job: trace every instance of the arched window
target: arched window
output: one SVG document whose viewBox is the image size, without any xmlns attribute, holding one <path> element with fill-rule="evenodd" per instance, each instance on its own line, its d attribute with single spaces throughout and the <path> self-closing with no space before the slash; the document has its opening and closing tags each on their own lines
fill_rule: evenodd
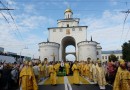
<svg viewBox="0 0 130 90">
<path fill-rule="evenodd" d="M 67 27 L 69 27 L 69 24 L 67 24 Z"/>
<path fill-rule="evenodd" d="M 97 55 L 99 55 L 99 52 L 97 50 Z"/>
</svg>

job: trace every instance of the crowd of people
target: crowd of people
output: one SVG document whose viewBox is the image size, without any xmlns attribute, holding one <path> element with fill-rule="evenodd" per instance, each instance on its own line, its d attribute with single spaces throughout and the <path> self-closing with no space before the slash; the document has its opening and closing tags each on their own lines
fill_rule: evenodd
<svg viewBox="0 0 130 90">
<path fill-rule="evenodd" d="M 72 75 L 73 79 L 73 84 L 78 85 L 80 85 L 80 80 L 79 76 L 81 76 L 91 82 L 95 84 L 98 84 L 100 89 L 105 90 L 105 86 L 106 84 L 110 84 L 113 86 L 113 90 L 130 90 L 130 62 L 126 62 L 123 60 L 116 61 L 114 62 L 111 60 L 107 62 L 101 62 L 101 60 L 98 60 L 92 61 L 89 57 L 87 61 L 77 61 L 71 62 L 69 61 L 63 62 L 58 61 L 54 62 L 48 62 L 48 60 L 46 58 L 42 63 L 40 60 L 36 60 L 35 62 L 25 60 L 23 63 L 0 63 L 0 86 L 1 90 L 14 90 L 18 89 L 23 90 L 38 90 L 38 83 L 42 81 L 47 78 L 50 78 L 50 84 L 54 86 L 57 85 L 57 76 L 59 71 L 63 71 L 63 69 L 65 69 L 66 75 Z"/>
</svg>

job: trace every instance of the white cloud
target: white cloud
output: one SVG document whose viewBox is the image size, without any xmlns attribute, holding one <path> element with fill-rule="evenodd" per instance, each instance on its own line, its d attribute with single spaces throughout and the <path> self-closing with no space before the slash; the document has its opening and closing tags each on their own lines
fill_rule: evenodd
<svg viewBox="0 0 130 90">
<path fill-rule="evenodd" d="M 103 48 L 103 50 L 110 50 L 121 49 L 121 46 L 123 43 L 129 28 L 130 22 L 129 24 L 130 18 L 129 16 L 126 22 L 125 27 L 125 28 L 123 32 L 123 36 L 121 40 L 121 38 L 123 23 L 125 17 L 124 16 L 126 15 L 116 12 L 105 11 L 101 14 L 103 15 L 99 18 L 100 17 L 96 18 L 98 17 L 90 17 L 86 19 L 82 19 L 82 21 L 81 19 L 82 25 L 84 24 L 89 26 L 88 27 L 87 35 L 89 41 L 92 34 L 94 40 L 100 43 L 101 43 L 101 44 Z M 130 33 L 129 33 L 126 40 L 124 41 L 128 41 L 130 38 Z"/>
<path fill-rule="evenodd" d="M 68 7 L 70 6 L 69 3 L 70 2 L 64 1 L 63 4 Z"/>
<path fill-rule="evenodd" d="M 25 5 L 27 4 L 23 4 L 24 9 L 25 13 L 36 13 L 35 5 L 31 4 Z"/>
<path fill-rule="evenodd" d="M 19 14 L 15 14 L 13 13 L 12 15 L 16 21 L 19 31 L 15 29 L 17 28 L 16 27 L 11 18 L 8 14 L 8 13 L 3 12 L 6 17 L 10 23 L 10 25 L 8 24 L 1 14 L 0 15 L 0 20 L 1 18 L 0 24 L 1 22 L 0 31 L 0 47 L 4 47 L 6 52 L 7 51 L 14 52 L 20 54 L 21 50 L 22 49 L 26 46 L 28 46 L 28 49 L 22 51 L 22 55 L 23 55 L 31 56 L 36 55 L 34 56 L 38 58 L 38 43 L 43 42 L 41 41 L 46 41 L 46 38 L 45 38 L 48 32 L 47 27 L 46 29 L 46 25 L 52 25 L 54 24 L 54 20 L 50 18 L 43 16 L 39 15 L 31 14 L 31 12 L 26 13 L 26 14 L 24 13 L 20 15 Z M 25 7 L 31 10 L 33 9 L 33 6 L 29 5 L 31 6 Z M 39 36 L 39 34 L 38 33 L 44 34 L 43 35 L 43 37 Z M 20 34 L 21 32 L 21 34 L 23 38 L 23 40 L 20 35 Z"/>
<path fill-rule="evenodd" d="M 117 0 L 110 0 L 110 3 L 113 5 L 117 5 Z"/>
</svg>

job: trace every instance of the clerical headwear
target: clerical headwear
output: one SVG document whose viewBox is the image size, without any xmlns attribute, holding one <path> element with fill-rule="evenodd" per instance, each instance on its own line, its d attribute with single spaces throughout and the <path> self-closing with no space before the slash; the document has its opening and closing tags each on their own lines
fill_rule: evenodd
<svg viewBox="0 0 130 90">
<path fill-rule="evenodd" d="M 126 62 L 122 59 L 119 60 L 120 65 L 126 64 L 124 63 Z"/>
<path fill-rule="evenodd" d="M 101 63 L 101 60 L 96 61 L 99 63 Z"/>
</svg>

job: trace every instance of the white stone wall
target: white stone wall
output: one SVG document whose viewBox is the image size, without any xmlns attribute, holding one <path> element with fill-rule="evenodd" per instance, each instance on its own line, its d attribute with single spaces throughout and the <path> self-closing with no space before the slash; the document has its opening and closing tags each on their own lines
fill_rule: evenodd
<svg viewBox="0 0 130 90">
<path fill-rule="evenodd" d="M 46 59 L 47 57 L 48 61 L 53 61 L 53 57 L 52 56 L 54 53 L 55 57 L 55 61 L 58 61 L 59 59 L 59 46 L 60 48 L 59 44 L 53 43 L 41 43 L 40 45 L 39 43 L 40 56 L 40 60 L 43 61 L 45 57 Z"/>
<path fill-rule="evenodd" d="M 79 24 L 79 20 L 78 19 L 76 20 L 58 20 L 58 27 L 67 27 L 67 23 L 69 26 L 69 27 L 78 26 Z"/>
<path fill-rule="evenodd" d="M 79 61 L 82 60 L 86 61 L 88 59 L 86 58 L 91 58 L 91 60 L 96 60 L 97 58 L 97 52 L 96 54 L 97 48 L 97 43 L 95 42 L 89 42 L 85 41 L 87 42 L 82 42 L 78 44 L 79 52 L 78 51 L 79 55 L 78 54 Z"/>
<path fill-rule="evenodd" d="M 87 37 L 86 33 L 87 29 L 87 27 L 75 27 L 74 29 L 72 28 L 61 28 L 49 29 L 49 41 L 51 42 L 55 42 L 60 44 L 61 45 L 62 43 L 62 39 L 67 36 L 70 36 L 74 38 L 75 39 L 76 47 L 76 52 L 78 52 L 77 43 L 82 42 L 80 41 L 85 41 Z M 60 48 L 60 49 L 59 53 L 60 52 L 59 56 L 60 54 L 59 58 L 60 57 L 59 59 L 62 60 L 61 55 L 62 50 L 61 52 L 62 48 L 62 45 Z M 67 31 L 65 31 L 69 29 L 70 30 L 70 34 L 66 34 Z"/>
<path fill-rule="evenodd" d="M 76 42 L 78 43 L 82 41 L 85 41 L 87 36 L 86 34 L 87 32 L 86 33 L 87 29 L 86 27 L 76 27 L 74 28 L 61 28 L 49 29 L 49 41 L 51 42 L 55 42 L 61 44 L 62 39 L 67 36 L 71 36 L 75 38 Z M 66 34 L 67 30 L 71 31 L 70 32 L 70 34 Z"/>
<path fill-rule="evenodd" d="M 99 43 L 97 46 L 97 59 L 98 57 L 101 61 L 102 59 L 102 48 Z"/>
</svg>

